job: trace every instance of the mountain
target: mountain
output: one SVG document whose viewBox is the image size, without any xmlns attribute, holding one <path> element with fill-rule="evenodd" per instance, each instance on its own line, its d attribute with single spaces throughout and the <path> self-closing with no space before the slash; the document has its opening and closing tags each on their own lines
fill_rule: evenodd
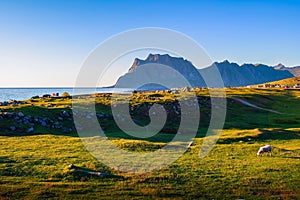
<svg viewBox="0 0 300 200">
<path fill-rule="evenodd" d="M 116 87 L 134 87 L 140 84 L 140 86 L 143 82 L 150 83 L 142 87 L 146 88 L 150 88 L 156 89 L 158 86 L 152 83 L 163 82 L 159 85 L 168 85 L 169 88 L 174 87 L 184 87 L 189 84 L 181 78 L 187 79 L 192 87 L 202 86 L 206 84 L 198 71 L 192 63 L 182 58 L 172 57 L 167 54 L 162 55 L 158 54 L 149 54 L 147 58 L 143 60 L 135 58 L 133 63 L 128 72 L 123 76 L 121 76 L 117 82 Z M 169 69 L 164 67 L 168 65 Z"/>
<path fill-rule="evenodd" d="M 279 65 L 274 66 L 274 69 L 279 70 L 288 71 L 294 75 L 296 77 L 300 76 L 300 66 L 290 67 L 285 67 L 285 66 L 281 64 L 277 64 Z"/>
<path fill-rule="evenodd" d="M 167 82 L 169 88 L 174 87 L 182 87 L 187 86 L 186 82 L 178 80 L 181 80 L 178 73 L 182 75 L 189 82 L 191 87 L 206 86 L 203 77 L 205 77 L 205 80 L 210 82 L 209 86 L 220 87 L 222 86 L 218 83 L 214 85 L 214 81 L 218 79 L 214 72 L 218 69 L 224 82 L 224 86 L 229 86 L 233 87 L 250 85 L 264 83 L 283 79 L 293 77 L 293 74 L 288 70 L 284 70 L 283 66 L 272 67 L 261 64 L 252 65 L 254 64 L 247 64 L 239 65 L 235 63 L 231 63 L 226 60 L 223 62 L 214 62 L 212 65 L 202 69 L 198 69 L 189 61 L 182 58 L 172 57 L 167 54 L 163 55 L 157 54 L 149 54 L 145 60 L 135 58 L 133 63 L 128 72 L 119 78 L 116 84 L 116 87 L 134 87 L 145 82 L 149 82 L 150 84 L 142 87 L 147 88 L 157 88 L 157 85 L 150 83 L 153 82 L 163 80 L 162 82 Z M 171 70 L 166 70 L 160 66 L 165 65 L 169 66 Z"/>
<path fill-rule="evenodd" d="M 247 64 L 239 65 L 235 63 L 230 63 L 230 62 L 226 60 L 226 61 L 220 63 L 216 62 L 212 65 L 215 65 L 218 69 L 222 77 L 225 86 L 230 86 L 234 87 L 239 86 L 243 86 L 262 83 L 293 77 L 293 76 L 289 71 L 277 70 L 272 67 L 266 65 L 260 64 Z M 206 69 L 200 69 L 199 72 L 208 70 L 212 67 L 211 66 Z"/>
</svg>

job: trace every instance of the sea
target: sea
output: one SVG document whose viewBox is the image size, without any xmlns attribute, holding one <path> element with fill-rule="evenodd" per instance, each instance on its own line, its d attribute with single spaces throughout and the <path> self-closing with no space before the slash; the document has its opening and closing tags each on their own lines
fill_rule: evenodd
<svg viewBox="0 0 300 200">
<path fill-rule="evenodd" d="M 67 92 L 71 95 L 78 94 L 83 94 L 104 93 L 110 93 L 117 92 L 122 93 L 131 92 L 131 90 L 129 89 L 119 89 L 117 90 L 113 88 L 90 88 L 78 89 L 78 88 L 74 90 L 74 88 L 0 88 L 0 102 L 2 102 L 10 100 L 25 100 L 29 99 L 34 96 L 41 96 L 45 94 L 49 94 L 51 95 L 54 93 L 59 93 L 60 96 L 63 92 Z"/>
</svg>

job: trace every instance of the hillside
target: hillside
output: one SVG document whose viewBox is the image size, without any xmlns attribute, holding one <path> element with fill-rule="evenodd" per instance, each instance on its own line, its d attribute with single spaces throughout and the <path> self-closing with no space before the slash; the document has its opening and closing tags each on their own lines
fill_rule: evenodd
<svg viewBox="0 0 300 200">
<path fill-rule="evenodd" d="M 298 77 L 289 78 L 277 81 L 269 82 L 266 84 L 273 84 L 273 85 L 277 84 L 284 85 L 293 86 L 299 84 L 300 84 L 300 76 Z"/>
<path fill-rule="evenodd" d="M 211 107 L 208 90 L 196 90 L 201 111 L 200 124 L 198 135 L 194 140 L 196 145 L 192 147 L 177 160 L 163 169 L 144 174 L 121 173 L 117 168 L 111 168 L 95 159 L 81 142 L 88 138 L 79 138 L 75 131 L 69 132 L 64 132 L 63 127 L 74 128 L 72 119 L 71 99 L 65 98 L 46 98 L 28 100 L 23 104 L 2 106 L 0 141 L 0 199 L 43 199 L 47 198 L 60 199 L 162 199 L 170 198 L 177 199 L 299 199 L 300 162 L 299 107 L 300 90 L 279 90 L 275 89 L 265 90 L 242 88 L 226 89 L 227 97 L 227 115 L 224 128 L 221 132 L 219 140 L 210 153 L 205 158 L 199 158 L 199 152 L 206 132 L 204 127 L 209 119 Z M 78 99 L 83 102 L 84 107 L 91 102 L 96 103 L 95 108 L 99 122 L 104 129 L 107 136 L 113 144 L 126 151 L 139 152 L 152 152 L 165 146 L 174 136 L 170 127 L 150 138 L 131 138 L 116 127 L 110 110 L 112 101 L 113 105 L 124 103 L 126 96 L 121 95 L 113 101 L 110 94 L 98 94 L 95 99 L 84 96 Z M 148 110 L 155 102 L 165 106 L 168 111 L 175 109 L 173 103 L 187 97 L 192 93 L 186 92 L 176 95 L 163 92 L 133 93 L 130 103 L 132 118 L 149 124 L 149 120 Z M 34 125 L 34 131 L 29 133 L 25 131 L 31 123 L 25 125 L 24 120 L 38 117 L 47 118 L 45 126 L 39 123 Z M 257 157 L 255 152 L 264 144 L 271 144 L 274 149 L 271 157 L 267 156 Z M 233 98 L 238 98 L 266 109 L 276 110 L 284 114 L 278 114 L 244 105 Z M 100 172 L 110 175 L 106 177 L 87 174 L 86 172 Z M 62 124 L 62 129 L 50 126 L 57 121 Z M 82 117 L 91 122 L 82 109 Z M 72 163 L 78 167 L 74 169 L 67 168 Z M 19 116 L 7 117 L 13 113 L 19 113 Z M 15 120 L 21 120 L 21 124 L 16 125 Z M 12 125 L 16 126 L 16 130 L 11 130 Z M 169 120 L 175 120 L 172 115 Z M 126 165 L 131 162 L 126 160 Z"/>
</svg>

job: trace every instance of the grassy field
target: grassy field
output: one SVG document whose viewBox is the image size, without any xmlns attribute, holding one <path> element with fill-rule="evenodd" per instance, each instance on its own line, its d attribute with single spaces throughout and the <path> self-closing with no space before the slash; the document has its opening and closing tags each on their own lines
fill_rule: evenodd
<svg viewBox="0 0 300 200">
<path fill-rule="evenodd" d="M 185 153 L 175 162 L 161 170 L 143 174 L 135 174 L 123 173 L 110 168 L 97 161 L 85 148 L 75 132 L 65 133 L 36 125 L 34 133 L 23 133 L 27 125 L 14 131 L 9 131 L 8 127 L 15 123 L 10 119 L 0 119 L 1 134 L 0 132 L 0 199 L 39 199 L 44 198 L 77 199 L 139 199 L 143 198 L 164 199 L 196 199 L 300 199 L 300 111 L 299 102 L 300 90 L 266 89 L 243 89 L 230 89 L 226 90 L 227 98 L 227 111 L 225 125 L 217 144 L 207 156 L 200 159 L 199 152 L 208 121 L 207 116 L 210 111 L 210 103 L 203 103 L 201 109 L 201 120 L 195 146 Z M 106 130 L 108 137 L 118 146 L 128 151 L 153 151 L 161 147 L 172 139 L 173 135 L 170 129 L 176 122 L 172 122 L 156 136 L 144 140 L 136 138 L 129 137 L 116 127 L 112 120 L 100 121 Z M 71 99 L 44 99 L 42 100 L 28 100 L 28 104 L 13 106 L 1 107 L 7 112 L 20 112 L 36 116 L 44 116 L 53 119 L 64 110 L 70 111 Z M 159 103 L 167 105 L 177 99 L 186 98 L 192 94 L 187 93 L 183 95 L 163 94 L 158 95 L 152 94 L 137 94 L 130 102 L 134 106 L 146 103 Z M 99 95 L 96 99 L 96 112 L 110 114 L 109 105 L 111 101 L 111 97 L 107 95 Z M 271 144 L 274 148 L 272 157 L 267 156 L 257 157 L 256 153 L 259 147 L 266 144 Z M 92 176 L 67 167 L 72 163 L 84 170 L 93 171 L 101 171 L 111 176 L 103 177 Z M 235 101 L 232 97 L 239 98 L 263 108 L 276 110 L 284 114 L 278 114 L 272 113 L 247 106 Z M 208 91 L 197 91 L 200 101 L 209 102 Z M 72 121 L 67 120 L 62 122 L 64 126 L 73 126 Z M 143 124 L 147 119 L 133 114 L 133 118 L 137 117 Z M 117 103 L 121 103 L 124 97 L 120 96 Z M 91 103 L 82 98 L 83 103 Z"/>
</svg>

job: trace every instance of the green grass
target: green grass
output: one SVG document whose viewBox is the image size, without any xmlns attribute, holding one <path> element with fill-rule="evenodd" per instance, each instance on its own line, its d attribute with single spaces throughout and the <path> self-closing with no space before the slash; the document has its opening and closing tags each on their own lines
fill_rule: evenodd
<svg viewBox="0 0 300 200">
<path fill-rule="evenodd" d="M 244 89 L 227 89 L 227 104 L 228 108 L 225 126 L 217 143 L 209 154 L 205 157 L 200 159 L 199 154 L 207 119 L 200 123 L 199 134 L 195 140 L 196 146 L 185 153 L 175 162 L 161 170 L 143 174 L 122 173 L 106 166 L 94 158 L 85 148 L 75 132 L 68 134 L 52 131 L 39 126 L 34 134 L 25 134 L 9 132 L 0 132 L 0 199 L 40 199 L 44 198 L 65 199 L 150 199 L 285 199 L 299 199 L 300 181 L 300 123 L 299 91 L 250 89 Z M 162 132 L 154 137 L 145 140 L 129 137 L 116 127 L 112 121 L 105 121 L 105 125 L 107 129 L 107 135 L 115 145 L 127 151 L 147 152 L 159 149 L 172 139 L 173 134 Z M 38 116 L 43 115 L 54 119 L 61 111 L 70 109 L 71 99 L 46 99 L 14 107 L 4 107 L 5 111 L 16 112 L 21 111 L 25 113 Z M 189 94 L 175 96 L 171 94 L 162 95 L 152 94 L 138 94 L 131 100 L 133 105 L 145 103 L 160 103 L 167 104 L 176 99 L 187 98 Z M 91 176 L 68 169 L 68 165 L 72 163 L 84 170 L 99 171 L 114 175 L 108 178 Z M 96 108 L 97 112 L 109 113 L 110 96 L 99 95 L 96 99 Z M 231 97 L 237 97 L 264 108 L 273 109 L 285 113 L 281 115 L 257 110 L 234 101 Z M 256 153 L 259 147 L 266 144 L 271 144 L 274 148 L 272 157 L 267 156 L 257 157 Z M 0 127 L 10 126 L 14 121 L 0 120 Z M 197 91 L 197 95 L 208 99 L 208 90 Z M 56 104 L 53 108 L 46 108 L 49 102 Z M 209 104 L 200 111 L 210 111 Z M 89 99 L 81 99 L 82 103 L 91 103 Z M 124 96 L 120 95 L 118 101 L 124 101 Z M 66 126 L 71 126 L 72 122 L 64 122 Z M 200 117 L 208 118 L 205 112 Z"/>
<path fill-rule="evenodd" d="M 297 84 L 300 84 L 300 77 L 292 77 L 294 78 L 289 78 L 277 81 L 271 82 L 268 83 L 270 84 L 280 84 L 284 85 L 293 86 Z"/>
<path fill-rule="evenodd" d="M 262 139 L 258 136 L 262 133 L 257 130 L 242 131 L 238 130 L 230 130 L 232 137 L 227 130 L 222 136 L 220 142 L 203 160 L 198 157 L 199 149 L 202 139 L 195 139 L 197 145 L 187 152 L 173 164 L 159 171 L 140 175 L 134 175 L 117 172 L 101 164 L 86 151 L 79 138 L 48 135 L 15 137 L 1 136 L 0 141 L 0 163 L 1 175 L 0 189 L 2 198 L 13 198 L 38 199 L 42 197 L 73 198 L 76 194 L 76 198 L 139 198 L 143 197 L 162 198 L 172 197 L 185 198 L 247 198 L 253 198 L 270 199 L 275 198 L 292 199 L 298 197 L 300 178 L 300 148 L 299 130 L 282 130 L 288 138 L 290 133 L 293 138 L 296 133 L 298 139 L 285 139 L 278 138 L 274 140 L 271 135 Z M 118 175 L 114 178 L 98 178 L 76 177 L 72 171 L 67 169 L 70 163 L 86 168 Z M 142 149 L 140 141 L 119 139 L 114 141 L 118 145 L 128 150 Z M 260 146 L 269 143 L 275 147 L 273 157 L 256 157 L 256 152 Z M 146 142 L 142 147 L 143 151 L 150 151 L 157 148 Z M 229 143 L 223 143 L 227 139 L 233 140 Z M 252 136 L 252 140 L 246 140 L 247 136 Z"/>
</svg>

